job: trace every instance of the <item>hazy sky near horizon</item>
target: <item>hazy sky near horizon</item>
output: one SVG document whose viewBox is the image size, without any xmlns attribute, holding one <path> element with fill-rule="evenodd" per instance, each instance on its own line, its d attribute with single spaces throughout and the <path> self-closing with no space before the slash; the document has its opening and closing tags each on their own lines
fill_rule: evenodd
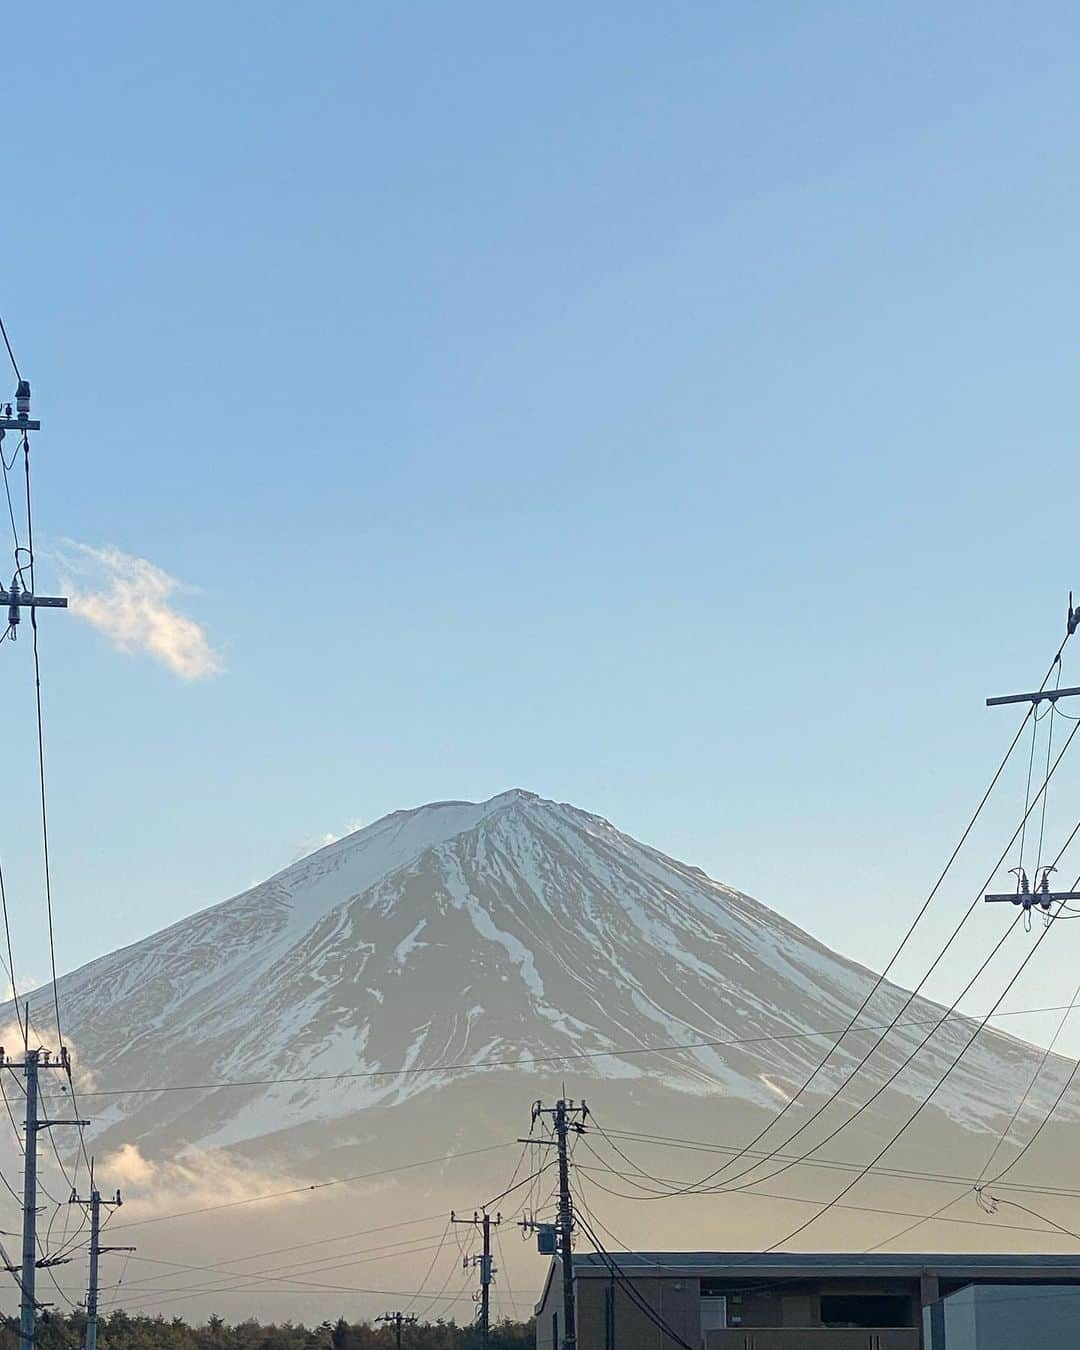
<svg viewBox="0 0 1080 1350">
<path fill-rule="evenodd" d="M 867 964 L 881 961 L 927 891 L 1017 724 L 1013 712 L 983 708 L 984 696 L 1037 685 L 1062 634 L 1067 589 L 1080 586 L 1075 520 L 1079 12 L 1069 4 L 597 4 L 536 10 L 489 4 L 203 4 L 25 8 L 8 16 L 3 315 L 45 428 L 34 443 L 36 523 L 43 581 L 82 593 L 80 612 L 41 620 L 59 967 L 66 970 L 258 881 L 328 834 L 434 798 L 483 798 L 517 785 L 578 804 L 761 899 Z M 2 845 L 21 972 L 47 977 L 35 819 L 29 642 L 0 648 L 9 772 Z M 1022 806 L 1026 745 L 913 963 L 979 889 Z M 1067 927 L 1038 954 L 1015 1004 L 1068 1001 L 1080 936 Z M 1080 811 L 1080 776 L 1066 761 L 1045 824 L 1055 850 Z M 1007 916 L 979 911 L 963 959 L 971 964 Z"/>
</svg>

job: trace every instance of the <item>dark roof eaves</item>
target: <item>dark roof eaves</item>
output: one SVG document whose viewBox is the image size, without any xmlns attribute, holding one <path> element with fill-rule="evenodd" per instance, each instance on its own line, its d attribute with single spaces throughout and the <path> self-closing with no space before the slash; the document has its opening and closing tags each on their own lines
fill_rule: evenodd
<svg viewBox="0 0 1080 1350">
<path fill-rule="evenodd" d="M 1033 1278 L 1045 1273 L 1080 1279 L 1080 1258 L 1059 1254 L 851 1253 L 639 1252 L 615 1254 L 612 1259 L 626 1272 L 641 1275 L 658 1272 L 672 1278 L 708 1275 L 715 1277 L 781 1275 L 834 1273 L 840 1275 L 867 1273 L 913 1276 L 934 1274 L 971 1278 L 1007 1276 Z M 575 1257 L 575 1274 L 586 1278 L 608 1275 L 608 1267 L 598 1255 L 582 1253 Z"/>
</svg>

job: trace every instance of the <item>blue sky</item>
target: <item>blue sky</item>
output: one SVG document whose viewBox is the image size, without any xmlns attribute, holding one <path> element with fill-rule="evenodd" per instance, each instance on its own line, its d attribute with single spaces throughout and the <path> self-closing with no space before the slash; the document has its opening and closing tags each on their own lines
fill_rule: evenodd
<svg viewBox="0 0 1080 1350">
<path fill-rule="evenodd" d="M 67 969 L 261 879 L 324 834 L 427 799 L 488 796 L 516 784 L 577 804 L 749 891 L 863 961 L 879 961 L 929 885 L 1016 723 L 982 698 L 1037 683 L 1061 633 L 1067 589 L 1080 586 L 1075 521 L 1079 14 L 1064 4 L 598 4 L 531 11 L 497 4 L 257 3 L 24 8 L 8 25 L 3 312 L 45 428 L 35 443 L 37 535 L 49 584 L 67 581 L 74 542 L 144 559 L 187 586 L 169 601 L 201 625 L 221 670 L 190 681 L 69 614 L 42 620 L 59 964 Z M 29 644 L 0 660 L 9 725 L 4 850 L 21 968 L 45 977 L 33 793 Z M 1021 805 L 1021 765 L 941 913 L 954 914 Z M 1072 993 L 1064 937 L 1020 1003 Z M 1079 779 L 1066 765 L 1046 826 L 1056 841 L 1072 826 Z M 972 954 L 998 929 L 979 915 Z"/>
</svg>

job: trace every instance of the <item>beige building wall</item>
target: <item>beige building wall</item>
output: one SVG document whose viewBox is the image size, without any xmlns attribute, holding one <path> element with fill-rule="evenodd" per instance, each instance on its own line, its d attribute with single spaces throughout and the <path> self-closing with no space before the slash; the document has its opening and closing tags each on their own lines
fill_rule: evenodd
<svg viewBox="0 0 1080 1350">
<path fill-rule="evenodd" d="M 700 1343 L 700 1282 L 695 1279 L 633 1279 L 635 1292 L 684 1340 L 696 1348 Z M 664 1334 L 632 1300 L 620 1283 L 614 1283 L 615 1343 L 619 1350 L 680 1350 L 677 1342 Z M 600 1277 L 578 1280 L 578 1350 L 605 1350 L 606 1306 L 611 1293 L 611 1282 Z"/>
<path fill-rule="evenodd" d="M 641 1279 L 634 1277 L 634 1289 L 684 1341 L 695 1347 L 701 1344 L 700 1315 L 700 1282 L 695 1279 Z M 677 1342 L 662 1333 L 633 1301 L 617 1280 L 614 1285 L 615 1343 L 619 1350 L 681 1350 Z M 606 1310 L 612 1283 L 600 1276 L 577 1280 L 577 1326 L 578 1350 L 605 1350 Z M 556 1328 L 561 1341 L 563 1322 L 561 1265 L 556 1261 L 537 1315 L 536 1350 L 559 1350 L 558 1344 L 552 1341 Z"/>
<path fill-rule="evenodd" d="M 703 1342 L 701 1327 L 701 1280 L 681 1276 L 642 1277 L 635 1274 L 631 1280 L 638 1295 L 689 1345 L 710 1350 L 921 1350 L 919 1279 L 825 1280 L 789 1289 L 748 1290 L 728 1302 L 729 1316 L 741 1318 L 740 1324 L 725 1331 L 712 1331 Z M 578 1350 L 606 1350 L 606 1307 L 613 1290 L 615 1314 L 615 1345 L 618 1350 L 680 1350 L 677 1342 L 662 1332 L 632 1300 L 621 1283 L 591 1273 L 576 1280 Z M 911 1325 L 907 1328 L 856 1329 L 821 1326 L 821 1294 L 899 1294 L 909 1299 Z M 560 1350 L 563 1322 L 561 1266 L 556 1259 L 537 1317 L 536 1350 Z"/>
</svg>

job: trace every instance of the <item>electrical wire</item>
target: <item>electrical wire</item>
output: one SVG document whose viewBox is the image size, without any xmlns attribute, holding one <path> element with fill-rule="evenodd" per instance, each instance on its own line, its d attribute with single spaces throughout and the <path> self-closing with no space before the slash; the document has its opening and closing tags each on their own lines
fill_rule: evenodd
<svg viewBox="0 0 1080 1350">
<path fill-rule="evenodd" d="M 53 1205 L 60 1203 L 48 1188 L 39 1170 L 37 1187 Z M 8 1105 L 8 1113 L 20 1151 L 25 1153 L 25 1148 L 19 1128 Z M 11 1074 L 16 1087 L 25 1100 L 26 1089 L 15 1071 L 15 1067 L 9 1064 L 5 1066 Z M 25 1024 L 29 1027 L 29 1012 Z M 6 1104 L 7 1102 L 6 1092 L 2 1093 Z"/>
<path fill-rule="evenodd" d="M 36 606 L 30 606 L 34 679 L 37 758 L 42 850 L 53 1004 L 59 1048 L 64 1053 L 64 1042 L 58 989 L 52 876 L 47 799 L 41 666 Z M 15 540 L 15 559 L 18 566 L 20 552 L 26 552 L 31 594 L 36 594 L 35 559 L 29 434 L 24 430 L 21 440 L 24 466 L 25 500 L 27 542 L 25 550 L 21 549 L 11 499 L 7 470 L 4 470 L 5 487 Z M 78 1129 L 80 1150 L 89 1171 L 89 1159 L 86 1148 L 84 1127 L 80 1122 Z M 70 1087 L 75 1114 L 79 1116 L 76 1088 L 69 1069 Z M 65 1177 L 69 1180 L 54 1140 L 53 1148 Z M 4 902 L 6 934 L 10 935 Z M 29 1010 L 24 1036 L 29 1034 Z M 13 999 L 15 995 L 14 977 L 12 978 Z M 11 959 L 12 973 L 15 965 Z"/>
<path fill-rule="evenodd" d="M 449 1271 L 439 1291 L 432 1297 L 426 1300 L 421 1314 L 428 1317 L 432 1308 L 442 1300 L 458 1266 L 453 1266 Z M 455 1229 L 455 1241 L 462 1264 L 466 1271 L 463 1287 L 467 1286 L 471 1278 L 467 1271 L 468 1257 L 468 1240 L 475 1234 L 467 1234 L 464 1248 L 457 1238 L 457 1234 Z M 450 1305 L 461 1300 L 453 1297 L 450 1301 Z"/>
<path fill-rule="evenodd" d="M 735 1164 L 761 1139 L 771 1126 L 767 1126 L 736 1155 L 696 1183 L 668 1192 L 666 1199 L 682 1194 L 728 1192 L 741 1189 L 736 1183 L 755 1172 L 769 1156 L 775 1156 L 808 1129 L 840 1095 L 851 1080 L 865 1065 L 889 1032 L 884 1032 L 861 1057 L 853 1069 L 807 1118 L 762 1160 L 757 1160 L 732 1176 L 725 1177 L 714 1186 L 707 1185 Z M 918 1043 L 897 1068 L 860 1106 L 800 1157 L 809 1157 L 855 1120 L 885 1091 L 924 1048 L 957 1007 L 1004 945 L 1020 918 L 1018 914 L 993 949 L 938 1022 Z M 1026 808 L 1024 817 L 960 920 L 927 971 L 909 994 L 890 1026 L 894 1027 L 920 991 L 982 899 L 983 894 L 1015 842 L 1024 823 L 1041 798 L 1080 727 L 1079 721 L 1070 733 L 1035 799 Z M 759 1183 L 790 1169 L 796 1162 L 790 1161 L 773 1171 L 754 1178 L 747 1185 Z M 1059 861 L 1080 828 L 1079 820 L 1055 859 Z M 993 1010 L 981 1022 L 975 1035 L 984 1027 Z M 776 1124 L 782 1112 L 770 1124 Z"/>
<path fill-rule="evenodd" d="M 1036 856 L 1035 875 L 1040 871 L 1044 838 L 1048 793 L 1043 796 L 1040 819 Z M 1046 760 L 1044 768 L 1044 773 L 1048 772 L 1053 744 L 1055 711 L 1057 699 L 1050 699 L 1049 704 L 1049 724 L 1047 733 Z M 1060 688 L 1061 666 L 1059 661 L 1056 678 L 1055 688 Z"/>
<path fill-rule="evenodd" d="M 844 1188 L 836 1197 L 828 1202 L 802 1224 L 766 1249 L 771 1251 L 798 1236 L 843 1199 L 866 1174 L 870 1167 L 881 1159 L 928 1104 L 978 1035 L 981 1028 L 973 1033 L 966 1044 L 941 1075 L 928 1094 L 869 1162 Z M 1000 1004 L 1035 954 L 1051 928 L 1052 924 L 1042 930 L 999 997 Z M 1080 884 L 1079 876 L 1076 884 Z"/>
<path fill-rule="evenodd" d="M 683 1350 L 696 1350 L 649 1304 L 635 1284 L 624 1275 L 616 1260 L 606 1250 L 587 1221 L 579 1217 L 580 1225 L 603 1263 L 627 1294 L 631 1301 L 662 1334 L 671 1340 Z"/>
<path fill-rule="evenodd" d="M 195 1272 L 204 1273 L 225 1272 L 227 1267 L 265 1258 L 340 1242 L 434 1222 L 443 1216 L 438 1213 L 337 1235 L 329 1238 L 321 1238 L 270 1249 L 265 1249 L 207 1264 L 195 1265 L 142 1256 L 135 1259 L 141 1263 L 170 1267 L 180 1272 Z M 235 1271 L 230 1273 L 237 1278 L 250 1278 L 251 1272 Z M 145 1280 L 134 1280 L 132 1286 L 145 1283 Z M 325 1257 L 316 1258 L 320 1263 Z M 420 1239 L 408 1239 L 412 1242 Z"/>
<path fill-rule="evenodd" d="M 426 1272 L 419 1284 L 415 1293 L 404 1306 L 402 1310 L 406 1314 L 423 1292 L 433 1272 L 439 1256 L 445 1246 L 452 1224 L 452 1218 L 448 1218 L 444 1229 Z"/>
<path fill-rule="evenodd" d="M 509 1272 L 509 1268 L 501 1240 L 500 1226 L 495 1224 L 495 1240 L 500 1264 L 496 1273 L 503 1273 L 509 1302 L 513 1307 L 515 1300 Z"/>
<path fill-rule="evenodd" d="M 59 1048 L 63 1051 L 64 1045 L 58 990 L 47 803 L 41 675 L 36 607 L 31 606 L 30 613 L 32 636 L 41 827 L 47 919 L 54 1008 Z M 36 592 L 29 435 L 24 432 L 22 441 L 25 479 L 28 563 L 32 592 Z"/>
<path fill-rule="evenodd" d="M 1080 1067 L 1080 1062 L 1076 1062 L 1039 1125 L 1017 1154 L 1003 1170 L 985 1184 L 990 1185 L 999 1185 L 1001 1179 L 1011 1171 L 1035 1143 L 1051 1119 L 1067 1093 L 1075 1081 Z"/>
<path fill-rule="evenodd" d="M 4 968 L 11 986 L 11 1001 L 15 1008 L 15 1013 L 19 1023 L 19 1030 L 23 1038 L 23 1050 L 27 1050 L 27 1038 L 26 1029 L 23 1025 L 23 1019 L 19 1017 L 19 995 L 15 985 L 15 959 L 11 944 L 11 920 L 8 916 L 8 893 L 4 881 L 4 866 L 0 863 L 0 904 L 3 904 L 4 918 L 4 940 L 7 945 L 8 955 Z M 8 624 L 8 633 L 11 632 L 11 624 Z"/>
<path fill-rule="evenodd" d="M 848 1034 L 854 1029 L 860 1017 L 883 984 L 936 896 L 973 829 L 1020 740 L 1029 718 L 1034 718 L 1036 704 L 1031 703 L 1012 740 L 945 865 L 901 940 L 836 1042 L 828 1050 L 777 1113 L 746 1145 L 747 1149 L 754 1148 L 802 1098 Z M 1043 689 L 1055 669 L 1060 667 L 1062 653 L 1071 636 L 1068 632 L 1059 647 L 1039 687 Z M 872 1047 L 825 1104 L 834 1099 L 854 1074 L 858 1072 L 876 1047 Z M 933 965 L 900 1012 L 905 1010 L 934 969 Z M 702 1186 L 719 1174 L 714 1172 L 696 1183 Z M 739 1161 L 739 1154 L 725 1166 Z M 782 1147 L 802 1130 L 787 1139 Z M 1027 823 L 1026 811 L 1021 825 Z M 960 926 L 972 911 L 974 904 Z M 951 938 L 941 956 L 951 943 Z"/>
<path fill-rule="evenodd" d="M 22 378 L 16 358 L 5 326 L 3 322 L 2 316 L 0 316 L 0 335 L 2 335 L 4 344 L 11 364 L 17 380 L 21 382 Z"/>
<path fill-rule="evenodd" d="M 1037 742 L 1039 717 L 1036 703 L 1032 703 L 1031 708 L 1033 715 L 1031 719 L 1031 742 L 1026 780 L 1024 804 L 1025 809 L 1020 831 L 1018 863 L 1018 888 L 1019 886 L 1019 877 L 1023 870 L 1031 788 Z M 1060 663 L 1057 668 L 1060 672 Z M 1045 795 L 1043 801 L 1045 807 Z"/>
<path fill-rule="evenodd" d="M 62 1158 L 52 1129 L 46 1131 L 52 1152 L 68 1189 L 73 1193 L 78 1193 L 78 1175 L 80 1156 L 85 1159 L 88 1172 L 90 1171 L 90 1163 L 86 1150 L 84 1132 L 85 1126 L 78 1118 L 79 1114 L 69 1072 L 68 1081 L 76 1117 L 75 1127 L 78 1131 L 78 1141 L 73 1168 L 73 1172 L 69 1172 Z M 52 1114 L 49 1098 L 44 1088 L 44 1080 L 39 1076 L 39 1099 L 46 1108 L 48 1116 Z M 27 1004 L 26 1019 L 27 1032 L 31 1029 L 31 1011 Z"/>
<path fill-rule="evenodd" d="M 671 1137 L 616 1130 L 602 1132 L 602 1137 L 609 1142 L 611 1137 L 627 1138 L 647 1144 L 705 1152 L 736 1153 L 737 1146 L 724 1146 Z M 977 1178 L 903 1168 L 876 1167 L 871 1170 L 881 1176 L 895 1179 L 953 1185 L 963 1184 L 970 1190 Z M 839 1159 L 800 1159 L 791 1154 L 792 1159 L 801 1166 L 816 1169 L 857 1171 L 863 1163 Z M 1005 1184 L 1011 1189 L 1027 1193 L 1080 1198 L 1080 1188 L 1061 1188 L 1011 1182 Z M 650 1173 L 639 1170 L 640 1175 L 652 1177 Z M 769 1157 L 767 1153 L 760 1153 L 761 1158 Z"/>
<path fill-rule="evenodd" d="M 1048 1216 L 1017 1202 L 995 1196 L 987 1197 L 996 1204 L 1006 1204 L 1020 1209 L 1032 1216 L 1040 1219 L 1062 1233 L 1080 1242 L 1080 1234 L 1062 1225 Z"/>
<path fill-rule="evenodd" d="M 217 1212 L 267 1200 L 311 1193 L 354 1182 L 393 1174 L 426 1166 L 443 1164 L 464 1158 L 494 1152 L 512 1146 L 513 1140 L 502 1143 L 485 1146 L 448 1155 L 442 1155 L 388 1168 L 383 1168 L 332 1180 L 303 1185 L 231 1201 L 158 1215 L 143 1219 L 121 1222 L 113 1226 L 118 1229 L 125 1229 L 137 1226 L 145 1226 L 211 1212 Z"/>
<path fill-rule="evenodd" d="M 482 1208 L 488 1210 L 506 1196 L 536 1180 L 541 1175 L 556 1165 L 556 1161 L 552 1160 L 539 1167 L 535 1173 L 508 1187 L 497 1195 L 485 1202 Z"/>
<path fill-rule="evenodd" d="M 288 1263 L 265 1270 L 227 1272 L 208 1280 L 204 1278 L 185 1284 L 161 1284 L 162 1280 L 181 1279 L 187 1272 L 177 1264 L 135 1256 L 134 1261 L 173 1267 L 176 1273 L 163 1275 L 159 1272 L 127 1283 L 135 1298 L 156 1293 L 182 1295 L 195 1290 L 208 1294 L 228 1292 L 239 1284 L 250 1287 L 256 1284 L 276 1286 L 286 1280 L 296 1288 L 321 1289 L 330 1286 L 322 1279 L 311 1280 L 305 1277 L 352 1268 L 358 1265 L 444 1251 L 447 1244 L 445 1232 L 436 1243 L 429 1241 L 420 1246 L 403 1243 L 387 1244 L 388 1249 L 378 1247 L 364 1249 L 328 1266 L 318 1257 L 299 1263 Z M 198 1272 L 201 1267 L 191 1266 L 190 1272 Z M 435 1302 L 441 1295 L 441 1291 L 430 1299 Z"/>
<path fill-rule="evenodd" d="M 974 1220 L 944 1219 L 946 1212 L 961 1200 L 972 1194 L 971 1187 L 967 1187 L 957 1195 L 951 1198 L 927 1216 L 913 1216 L 915 1221 L 866 1248 L 866 1252 L 873 1252 L 903 1237 L 930 1222 L 940 1220 L 947 1222 L 973 1223 L 983 1227 L 986 1221 Z M 842 1205 L 837 1208 L 847 1208 Z"/>
<path fill-rule="evenodd" d="M 699 1049 L 737 1048 L 835 1036 L 843 1030 L 835 1027 L 814 1030 L 625 1047 L 608 1050 L 449 1063 L 424 1067 L 404 1066 L 381 1070 L 350 1071 L 336 1074 L 283 1076 L 258 1079 L 209 1081 L 196 1083 L 164 1084 L 149 1087 L 92 1089 L 81 1091 L 82 1098 L 139 1096 L 181 1091 L 200 1091 L 400 1076 L 535 1066 L 550 1063 L 668 1053 Z M 938 1017 L 861 1024 L 857 1031 L 863 1032 L 925 1026 L 938 1023 Z M 1003 1010 L 995 1016 L 1006 1017 L 1036 1015 L 1061 1011 L 1070 1005 L 1050 1005 L 1029 1008 Z M 953 1011 L 950 1015 L 957 1022 L 976 1020 L 972 1015 Z"/>
<path fill-rule="evenodd" d="M 1045 1049 L 1023 1094 L 979 1173 L 976 1184 L 980 1184 L 992 1165 L 995 1158 L 1005 1142 L 1030 1096 L 1057 1042 L 1064 1030 L 1071 1012 L 1080 999 L 1080 983 L 1074 991 L 1071 1005 L 1064 1013 L 1048 1045 Z M 1061 1099 L 1060 1094 L 1047 1114 L 1047 1120 Z M 1010 1169 L 1030 1145 L 1029 1143 L 1009 1165 Z M 1069 1084 L 1077 1072 L 1075 1063 L 1069 1077 Z M 994 1178 L 995 1182 L 1009 1169 L 1005 1169 Z M 1061 1095 L 1067 1090 L 1067 1084 Z"/>
<path fill-rule="evenodd" d="M 929 1215 L 869 1204 L 838 1203 L 835 1208 L 853 1212 L 916 1219 L 916 1223 L 898 1233 L 892 1234 L 866 1250 L 870 1251 L 897 1239 L 920 1225 L 938 1218 L 950 1207 L 972 1193 L 972 1186 L 967 1182 L 961 1190 Z M 581 1163 L 577 1165 L 577 1172 L 587 1177 L 589 1184 L 615 1198 L 631 1201 L 638 1200 L 642 1196 L 619 1190 L 598 1180 L 594 1173 L 608 1174 L 631 1185 L 641 1186 L 632 1175 L 610 1167 L 591 1149 L 600 1166 Z M 816 1205 L 822 1202 L 809 1197 L 748 1188 L 741 1193 L 752 1199 L 767 1199 L 800 1204 Z M 1042 1231 L 1022 1225 L 996 1223 L 986 1219 L 971 1219 L 955 1217 L 944 1221 L 964 1226 L 1001 1228 L 1012 1231 L 1029 1232 Z M 625 1245 L 606 1229 L 617 1245 Z"/>
<path fill-rule="evenodd" d="M 834 1207 L 843 1211 L 917 1220 L 910 1227 L 893 1234 L 865 1250 L 872 1251 L 902 1236 L 912 1229 L 939 1218 L 949 1208 L 971 1193 L 971 1186 L 966 1187 L 929 1215 L 878 1205 L 864 1205 L 841 1202 Z M 625 1200 L 638 1200 L 640 1196 L 618 1190 L 599 1181 L 593 1172 L 611 1172 L 617 1177 L 627 1179 L 625 1175 L 607 1167 L 597 1168 L 587 1164 L 579 1164 L 579 1171 L 586 1175 L 591 1185 L 614 1198 Z M 1029 1226 L 995 1222 L 991 1220 L 954 1217 L 942 1221 L 962 1226 L 999 1229 L 1017 1232 L 1036 1232 L 1043 1231 Z M 804 1196 L 753 1189 L 740 1192 L 749 1199 L 764 1199 L 796 1204 L 819 1205 L 820 1201 Z"/>
</svg>

